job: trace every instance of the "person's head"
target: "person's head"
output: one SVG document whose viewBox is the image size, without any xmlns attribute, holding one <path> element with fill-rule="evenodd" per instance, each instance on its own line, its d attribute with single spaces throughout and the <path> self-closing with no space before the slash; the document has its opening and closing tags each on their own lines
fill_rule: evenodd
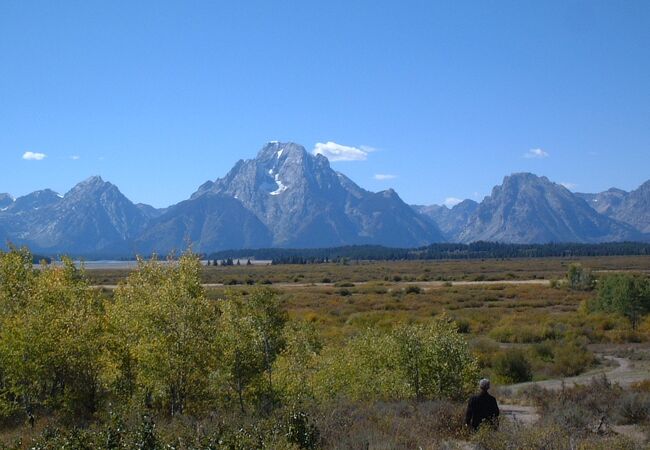
<svg viewBox="0 0 650 450">
<path fill-rule="evenodd" d="M 484 378 L 479 381 L 479 387 L 481 390 L 482 391 L 487 392 L 490 388 L 490 380 L 486 378 Z"/>
</svg>

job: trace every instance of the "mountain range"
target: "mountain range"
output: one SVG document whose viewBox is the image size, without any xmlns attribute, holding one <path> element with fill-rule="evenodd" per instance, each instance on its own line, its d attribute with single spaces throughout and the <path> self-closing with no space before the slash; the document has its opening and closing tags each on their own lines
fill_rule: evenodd
<svg viewBox="0 0 650 450">
<path fill-rule="evenodd" d="M 114 185 L 96 176 L 81 182 L 64 195 L 45 189 L 15 199 L 8 194 L 0 194 L 0 239 L 19 245 L 29 245 L 33 251 L 45 254 L 67 253 L 89 257 L 113 257 L 166 252 L 191 246 L 197 252 L 211 252 L 226 249 L 275 247 L 304 248 L 373 244 L 394 247 L 415 247 L 437 242 L 471 242 L 479 240 L 519 243 L 567 242 L 602 242 L 632 240 L 650 240 L 650 180 L 632 192 L 613 189 L 595 194 L 574 193 L 546 178 L 527 173 L 509 175 L 481 202 L 466 200 L 451 208 L 436 205 L 414 206 L 406 204 L 393 189 L 373 193 L 360 187 L 343 174 L 332 169 L 326 157 L 308 153 L 300 144 L 268 142 L 253 159 L 241 160 L 222 178 L 203 183 L 189 199 L 163 209 L 133 203 Z"/>
</svg>

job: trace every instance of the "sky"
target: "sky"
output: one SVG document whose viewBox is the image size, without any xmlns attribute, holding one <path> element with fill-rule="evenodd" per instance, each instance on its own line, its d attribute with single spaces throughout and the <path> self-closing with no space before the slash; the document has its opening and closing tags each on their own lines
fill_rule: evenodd
<svg viewBox="0 0 650 450">
<path fill-rule="evenodd" d="M 0 191 L 19 196 L 44 187 L 63 193 L 88 176 L 99 175 L 118 186 L 129 199 L 162 207 L 184 200 L 204 182 L 224 176 L 237 160 L 253 158 L 267 140 L 292 141 L 329 156 L 333 167 L 373 192 L 393 187 L 407 203 L 449 205 L 462 198 L 481 199 L 509 173 L 525 171 L 543 175 L 578 192 L 598 192 L 614 186 L 631 191 L 650 177 L 650 2 L 646 0 L 448 1 L 283 0 L 239 1 L 2 0 L 0 10 Z"/>
</svg>

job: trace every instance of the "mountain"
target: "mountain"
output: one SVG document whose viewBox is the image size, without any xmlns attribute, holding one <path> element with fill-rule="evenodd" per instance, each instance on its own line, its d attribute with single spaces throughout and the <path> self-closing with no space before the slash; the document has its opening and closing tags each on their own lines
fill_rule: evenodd
<svg viewBox="0 0 650 450">
<path fill-rule="evenodd" d="M 635 190 L 628 192 L 620 189 L 612 188 L 606 191 L 596 194 L 587 194 L 581 193 L 577 195 L 584 199 L 597 211 L 609 217 L 628 224 L 640 231 L 644 233 L 650 233 L 650 179 Z"/>
<path fill-rule="evenodd" d="M 271 233 L 273 246 L 284 247 L 321 247 L 357 244 L 380 244 L 401 247 L 410 247 L 445 240 L 437 226 L 425 220 L 403 202 L 395 192 L 391 190 L 375 193 L 364 190 L 343 175 L 332 170 L 325 156 L 309 154 L 300 144 L 271 142 L 261 149 L 255 159 L 239 161 L 225 177 L 205 183 L 193 194 L 192 199 L 211 193 L 236 199 L 265 225 Z"/>
<path fill-rule="evenodd" d="M 616 188 L 611 188 L 608 190 L 597 194 L 585 193 L 576 193 L 577 196 L 583 199 L 594 209 L 599 213 L 611 216 L 614 210 L 618 208 L 627 196 L 629 192 Z"/>
<path fill-rule="evenodd" d="M 494 187 L 491 194 L 482 201 L 459 236 L 460 242 L 471 242 L 480 240 L 516 243 L 574 242 L 603 242 L 642 239 L 641 234 L 630 226 L 600 214 L 583 199 L 573 194 L 567 189 L 542 177 L 527 173 L 518 173 L 504 178 L 502 185 Z"/>
<path fill-rule="evenodd" d="M 14 198 L 10 195 L 6 193 L 0 193 L 0 210 L 2 210 L 9 207 L 14 202 Z"/>
<path fill-rule="evenodd" d="M 147 204 L 141 203 L 134 204 L 147 218 L 152 219 L 160 216 L 164 214 L 167 210 L 166 208 L 159 209 Z"/>
<path fill-rule="evenodd" d="M 625 198 L 621 205 L 613 210 L 612 217 L 629 224 L 644 233 L 650 233 L 650 179 L 635 190 L 631 191 Z"/>
<path fill-rule="evenodd" d="M 97 252 L 108 252 L 115 254 L 128 251 L 128 242 L 142 232 L 148 221 L 147 216 L 120 192 L 118 188 L 112 184 L 104 181 L 99 177 L 91 177 L 75 186 L 62 197 L 50 190 L 39 191 L 17 199 L 0 217 L 3 227 L 8 230 L 9 238 L 17 243 L 30 245 L 33 250 L 41 252 L 68 252 L 78 254 L 91 254 Z"/>
<path fill-rule="evenodd" d="M 450 208 L 446 206 L 434 205 L 426 206 L 416 205 L 412 207 L 421 214 L 429 218 L 438 225 L 447 240 L 451 242 L 458 242 L 459 236 L 468 224 L 470 219 L 477 209 L 479 204 L 473 200 L 467 199 Z"/>
<path fill-rule="evenodd" d="M 18 198 L 7 208 L 7 211 L 14 214 L 31 213 L 34 211 L 54 205 L 60 202 L 63 197 L 50 189 L 45 189 L 43 190 L 39 190 Z"/>
<path fill-rule="evenodd" d="M 285 248 L 318 248 L 355 245 L 378 245 L 397 248 L 417 247 L 439 242 L 497 241 L 511 243 L 536 243 L 559 242 L 589 243 L 630 240 L 650 240 L 650 180 L 631 193 L 614 188 L 598 194 L 575 194 L 544 177 L 523 173 L 509 175 L 480 203 L 468 199 L 451 208 L 444 206 L 408 206 L 393 189 L 377 192 L 366 191 L 343 174 L 333 170 L 325 156 L 310 154 L 299 144 L 270 142 L 252 159 L 238 161 L 224 177 L 202 184 L 189 199 L 163 209 L 130 202 L 115 185 L 94 176 L 76 185 L 64 195 L 45 189 L 14 199 L 9 194 L 0 194 L 0 241 L 30 246 L 35 252 L 48 255 L 63 253 L 89 257 L 117 257 L 154 252 L 162 254 L 192 246 L 196 252 L 209 253 L 227 249 L 280 247 Z"/>
<path fill-rule="evenodd" d="M 272 239 L 269 231 L 253 213 L 249 211 L 236 199 L 218 194 L 207 193 L 195 198 L 181 202 L 169 208 L 161 215 L 152 220 L 145 231 L 136 239 L 134 247 L 138 252 L 147 254 L 154 253 L 164 254 L 175 249 L 181 251 L 190 244 L 195 252 L 210 252 L 216 249 L 245 248 L 258 248 L 271 246 Z"/>
</svg>

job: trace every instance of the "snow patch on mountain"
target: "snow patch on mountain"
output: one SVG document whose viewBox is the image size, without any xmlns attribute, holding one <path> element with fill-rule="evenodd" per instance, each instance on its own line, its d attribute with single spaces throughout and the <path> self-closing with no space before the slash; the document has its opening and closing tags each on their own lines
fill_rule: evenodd
<svg viewBox="0 0 650 450">
<path fill-rule="evenodd" d="M 280 179 L 279 174 L 275 174 L 274 179 L 277 185 L 277 189 L 275 191 L 271 192 L 270 191 L 270 195 L 278 195 L 287 190 L 289 186 L 284 185 Z"/>
</svg>

